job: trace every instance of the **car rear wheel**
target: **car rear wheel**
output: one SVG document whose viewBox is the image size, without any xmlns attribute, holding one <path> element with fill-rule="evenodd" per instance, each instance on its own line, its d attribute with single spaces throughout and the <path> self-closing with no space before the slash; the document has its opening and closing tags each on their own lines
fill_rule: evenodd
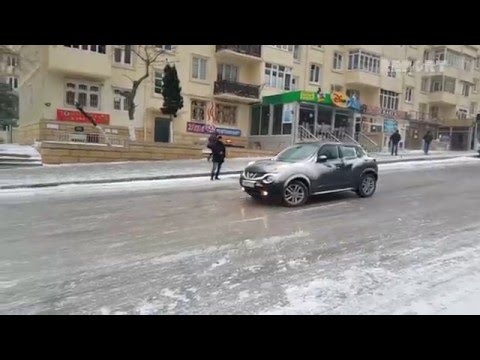
<svg viewBox="0 0 480 360">
<path fill-rule="evenodd" d="M 285 187 L 283 195 L 283 201 L 286 206 L 293 207 L 300 206 L 306 203 L 308 196 L 308 188 L 302 182 L 298 181 L 292 181 Z"/>
<path fill-rule="evenodd" d="M 377 182 L 376 178 L 374 174 L 366 174 L 361 177 L 359 186 L 357 190 L 357 193 L 360 197 L 365 198 L 370 197 L 375 193 L 376 189 L 376 182 Z"/>
</svg>

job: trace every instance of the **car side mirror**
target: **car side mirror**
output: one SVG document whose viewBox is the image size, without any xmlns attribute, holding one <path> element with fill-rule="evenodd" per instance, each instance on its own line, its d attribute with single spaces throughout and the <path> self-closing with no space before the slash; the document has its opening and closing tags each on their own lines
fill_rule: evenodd
<svg viewBox="0 0 480 360">
<path fill-rule="evenodd" d="M 317 162 L 322 163 L 322 162 L 326 162 L 328 158 L 327 157 L 326 155 L 320 155 L 319 157 L 318 155 Z"/>
</svg>

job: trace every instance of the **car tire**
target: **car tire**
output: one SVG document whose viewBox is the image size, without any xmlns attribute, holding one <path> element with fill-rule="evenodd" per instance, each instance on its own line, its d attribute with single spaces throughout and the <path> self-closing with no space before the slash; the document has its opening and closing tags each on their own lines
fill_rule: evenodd
<svg viewBox="0 0 480 360">
<path fill-rule="evenodd" d="M 307 186 L 303 182 L 299 181 L 292 181 L 284 188 L 283 195 L 283 204 L 288 207 L 295 207 L 304 205 L 307 201 L 309 195 Z"/>
<path fill-rule="evenodd" d="M 367 198 L 373 196 L 376 190 L 376 186 L 377 180 L 374 174 L 368 173 L 370 174 L 365 174 L 361 177 L 357 191 L 358 196 L 362 197 L 363 198 Z"/>
</svg>

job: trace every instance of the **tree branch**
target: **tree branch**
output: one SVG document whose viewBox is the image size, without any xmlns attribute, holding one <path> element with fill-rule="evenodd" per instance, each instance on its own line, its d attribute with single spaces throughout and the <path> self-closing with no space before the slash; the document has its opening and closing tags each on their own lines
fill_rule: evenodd
<svg viewBox="0 0 480 360">
<path fill-rule="evenodd" d="M 142 61 L 147 62 L 147 59 L 141 55 L 139 55 L 141 54 L 132 47 L 132 49 L 131 49 L 133 53 L 139 57 Z"/>
</svg>

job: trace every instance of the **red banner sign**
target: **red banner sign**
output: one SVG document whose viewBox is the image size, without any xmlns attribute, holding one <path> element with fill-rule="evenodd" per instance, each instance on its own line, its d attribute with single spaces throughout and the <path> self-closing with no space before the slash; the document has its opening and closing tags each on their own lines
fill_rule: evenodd
<svg viewBox="0 0 480 360">
<path fill-rule="evenodd" d="M 81 123 L 90 123 L 90 121 L 82 115 L 79 111 L 75 110 L 57 109 L 57 121 L 65 121 Z M 102 113 L 89 113 L 93 118 L 97 124 L 110 125 L 110 115 Z"/>
</svg>

